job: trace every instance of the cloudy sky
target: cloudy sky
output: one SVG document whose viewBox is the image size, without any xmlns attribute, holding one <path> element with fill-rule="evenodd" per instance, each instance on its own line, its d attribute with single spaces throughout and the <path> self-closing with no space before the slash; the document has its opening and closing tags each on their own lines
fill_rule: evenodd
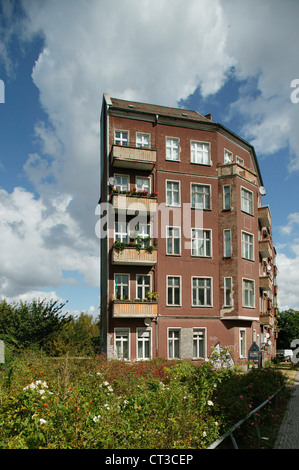
<svg viewBox="0 0 299 470">
<path fill-rule="evenodd" d="M 299 216 L 298 193 L 299 159 L 299 30 L 299 2 L 294 0 L 9 0 L 0 0 L 0 78 L 6 90 L 0 106 L 0 296 L 10 300 L 41 298 L 68 300 L 70 312 L 87 311 L 97 316 L 99 300 L 99 241 L 95 234 L 96 217 L 95 210 L 99 196 L 99 124 L 102 95 L 107 91 L 111 96 L 156 104 L 185 107 L 206 114 L 211 112 L 214 121 L 222 123 L 255 146 L 267 194 L 263 201 L 270 206 L 278 266 L 279 308 L 299 308 Z"/>
</svg>

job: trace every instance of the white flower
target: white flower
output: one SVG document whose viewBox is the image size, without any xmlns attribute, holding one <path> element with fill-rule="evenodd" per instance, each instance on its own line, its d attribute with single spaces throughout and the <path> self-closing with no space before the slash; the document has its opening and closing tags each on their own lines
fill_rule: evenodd
<svg viewBox="0 0 299 470">
<path fill-rule="evenodd" d="M 210 400 L 207 401 L 208 406 L 214 406 L 214 403 Z"/>
<path fill-rule="evenodd" d="M 113 388 L 110 386 L 108 386 L 108 390 L 111 392 L 113 392 Z"/>
<path fill-rule="evenodd" d="M 39 420 L 41 425 L 46 423 L 47 421 L 41 418 L 40 420 Z"/>
<path fill-rule="evenodd" d="M 203 437 L 206 437 L 207 435 L 207 434 L 204 430 L 203 432 Z"/>
<path fill-rule="evenodd" d="M 94 416 L 93 420 L 95 423 L 98 422 L 101 417 L 101 415 L 97 415 L 99 416 Z"/>
<path fill-rule="evenodd" d="M 108 383 L 110 382 L 106 381 L 102 383 L 104 384 L 102 385 L 108 386 L 110 384 Z"/>
<path fill-rule="evenodd" d="M 218 423 L 217 421 L 214 423 L 217 427 L 218 425 Z"/>
</svg>

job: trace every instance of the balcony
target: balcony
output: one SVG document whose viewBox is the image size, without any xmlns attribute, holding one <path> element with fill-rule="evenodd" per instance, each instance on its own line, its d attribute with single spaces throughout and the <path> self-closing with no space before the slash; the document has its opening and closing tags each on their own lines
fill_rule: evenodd
<svg viewBox="0 0 299 470">
<path fill-rule="evenodd" d="M 271 216 L 270 211 L 268 206 L 263 206 L 265 207 L 259 207 L 258 210 L 258 216 L 260 223 L 262 227 L 271 227 Z"/>
<path fill-rule="evenodd" d="M 270 243 L 269 239 L 259 240 L 259 251 L 263 259 L 264 258 L 271 258 L 272 256 L 272 252 Z"/>
<path fill-rule="evenodd" d="M 270 327 L 274 327 L 274 322 L 273 315 L 270 313 L 261 313 L 260 318 L 260 322 L 262 325 Z"/>
<path fill-rule="evenodd" d="M 146 249 L 142 248 L 139 250 L 135 248 L 128 247 L 121 250 L 112 249 L 112 264 L 117 265 L 133 265 L 152 266 L 157 263 L 157 250 L 152 250 L 151 252 Z"/>
<path fill-rule="evenodd" d="M 256 185 L 258 185 L 257 177 L 255 173 L 248 169 L 236 163 L 228 163 L 230 164 L 225 164 L 218 167 L 218 176 L 220 177 L 237 175 L 250 182 Z"/>
<path fill-rule="evenodd" d="M 272 282 L 269 275 L 259 276 L 259 286 L 261 290 L 266 291 L 272 290 Z"/>
<path fill-rule="evenodd" d="M 142 213 L 143 212 L 149 214 L 155 214 L 157 210 L 157 201 L 156 197 L 145 196 L 139 197 L 141 196 L 134 196 L 130 194 L 113 194 L 112 199 L 112 204 L 115 211 L 117 212 L 121 211 L 133 214 L 137 211 Z"/>
<path fill-rule="evenodd" d="M 151 171 L 156 163 L 156 150 L 151 149 L 143 147 L 131 147 L 125 146 L 113 145 L 111 152 L 111 162 L 113 167 L 130 168 L 141 170 L 147 170 Z"/>
<path fill-rule="evenodd" d="M 153 302 L 147 301 L 144 302 L 140 301 L 127 301 L 115 300 L 112 305 L 113 313 L 113 318 L 153 318 L 157 316 L 158 310 L 158 306 L 157 302 Z"/>
</svg>

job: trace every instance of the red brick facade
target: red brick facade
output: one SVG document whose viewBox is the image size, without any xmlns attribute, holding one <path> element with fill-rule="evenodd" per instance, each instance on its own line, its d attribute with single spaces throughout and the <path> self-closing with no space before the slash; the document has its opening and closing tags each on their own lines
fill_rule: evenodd
<svg viewBox="0 0 299 470">
<path fill-rule="evenodd" d="M 116 224 L 110 224 L 109 236 L 101 238 L 101 334 L 102 346 L 109 358 L 116 357 L 131 360 L 138 360 L 159 357 L 205 360 L 217 344 L 224 348 L 229 348 L 235 363 L 247 363 L 249 346 L 255 341 L 263 350 L 263 361 L 275 356 L 276 270 L 269 209 L 262 206 L 262 180 L 253 147 L 221 125 L 193 111 L 174 109 L 114 99 L 104 94 L 101 123 L 101 156 L 102 180 L 100 204 L 107 203 L 111 204 Z M 137 203 L 143 204 L 147 217 L 139 225 L 129 224 L 132 219 L 138 221 Z M 158 299 L 144 300 L 148 292 L 158 292 Z M 123 211 L 116 206 L 123 202 Z M 117 239 L 119 244 L 117 250 L 114 244 Z"/>
</svg>

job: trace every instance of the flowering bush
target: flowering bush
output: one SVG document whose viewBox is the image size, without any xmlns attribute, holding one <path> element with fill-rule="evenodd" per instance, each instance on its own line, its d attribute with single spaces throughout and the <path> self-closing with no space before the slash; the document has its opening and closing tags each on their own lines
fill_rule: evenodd
<svg viewBox="0 0 299 470">
<path fill-rule="evenodd" d="M 68 448 L 138 449 L 205 448 L 220 436 L 227 425 L 239 418 L 235 411 L 246 412 L 279 385 L 277 376 L 266 371 L 254 372 L 240 376 L 232 371 L 216 371 L 209 365 L 197 366 L 189 362 L 173 362 L 162 359 L 129 364 L 119 361 L 106 361 L 104 356 L 83 361 L 64 359 L 38 358 L 20 358 L 12 364 L 10 370 L 2 370 L 0 374 L 0 398 L 2 405 L 0 412 L 0 448 L 45 448 L 49 449 Z"/>
</svg>

